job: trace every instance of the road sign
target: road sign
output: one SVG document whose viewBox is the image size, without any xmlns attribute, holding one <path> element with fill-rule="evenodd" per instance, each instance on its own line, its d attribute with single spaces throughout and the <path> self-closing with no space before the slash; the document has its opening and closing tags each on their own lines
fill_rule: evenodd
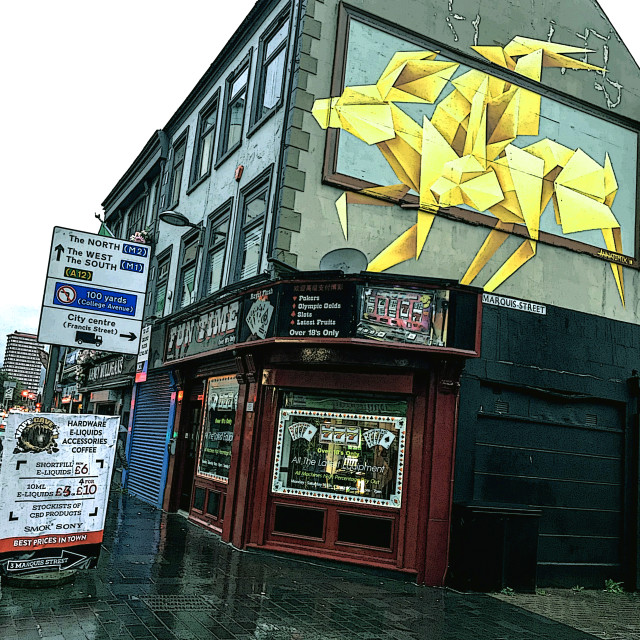
<svg viewBox="0 0 640 640">
<path fill-rule="evenodd" d="M 59 227 L 54 227 L 38 335 L 39 343 L 91 348 L 99 351 L 138 354 L 151 248 L 145 245 Z"/>
</svg>

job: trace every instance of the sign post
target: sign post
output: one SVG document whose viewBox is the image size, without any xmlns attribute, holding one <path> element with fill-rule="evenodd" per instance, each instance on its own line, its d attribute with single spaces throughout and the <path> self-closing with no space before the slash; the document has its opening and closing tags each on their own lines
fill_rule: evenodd
<svg viewBox="0 0 640 640">
<path fill-rule="evenodd" d="M 119 418 L 110 416 L 30 413 L 9 415 L 6 431 L 0 475 L 0 573 L 12 577 L 94 567 L 97 562 L 102 539 Z"/>
<path fill-rule="evenodd" d="M 76 347 L 85 345 L 93 350 L 132 354 L 138 354 L 151 250 L 147 245 L 81 232 L 60 227 L 54 227 L 38 335 L 38 342 Z"/>
</svg>

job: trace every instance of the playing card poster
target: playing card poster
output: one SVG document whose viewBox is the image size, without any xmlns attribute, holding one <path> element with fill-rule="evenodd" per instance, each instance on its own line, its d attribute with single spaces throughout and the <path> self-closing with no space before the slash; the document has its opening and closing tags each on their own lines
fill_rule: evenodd
<svg viewBox="0 0 640 640">
<path fill-rule="evenodd" d="M 253 292 L 245 296 L 243 303 L 242 320 L 239 333 L 239 342 L 245 342 L 265 339 L 273 336 L 276 314 L 275 312 L 278 302 L 279 287 L 269 287 L 267 288 Z"/>
<path fill-rule="evenodd" d="M 279 420 L 272 488 L 277 493 L 339 500 L 367 504 L 400 507 L 404 461 L 404 442 L 406 421 L 404 417 L 384 416 L 299 409 L 281 409 Z"/>
<path fill-rule="evenodd" d="M 203 423 L 198 464 L 198 474 L 204 476 L 223 481 L 228 481 L 231 459 L 231 453 L 238 396 L 239 385 L 235 376 L 222 376 L 208 379 L 203 416 Z"/>
<path fill-rule="evenodd" d="M 94 567 L 99 555 L 103 532 L 119 418 L 98 415 L 47 413 L 23 413 L 9 415 L 3 446 L 2 463 L 0 469 L 0 571 L 7 576 Z"/>
</svg>

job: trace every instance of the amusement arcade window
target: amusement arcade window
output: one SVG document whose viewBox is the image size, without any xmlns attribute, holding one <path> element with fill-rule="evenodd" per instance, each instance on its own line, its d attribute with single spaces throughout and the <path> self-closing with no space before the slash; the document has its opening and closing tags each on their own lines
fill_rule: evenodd
<svg viewBox="0 0 640 640">
<path fill-rule="evenodd" d="M 361 398 L 350 396 L 311 394 L 289 391 L 284 393 L 284 401 L 279 413 L 272 490 L 276 494 L 296 495 L 362 504 L 400 508 L 402 495 L 407 404 L 405 400 L 380 396 Z"/>
<path fill-rule="evenodd" d="M 204 412 L 197 467 L 197 475 L 206 477 L 226 483 L 229 477 L 235 416 L 237 405 L 239 384 L 235 376 L 222 376 L 208 379 L 205 399 Z"/>
</svg>

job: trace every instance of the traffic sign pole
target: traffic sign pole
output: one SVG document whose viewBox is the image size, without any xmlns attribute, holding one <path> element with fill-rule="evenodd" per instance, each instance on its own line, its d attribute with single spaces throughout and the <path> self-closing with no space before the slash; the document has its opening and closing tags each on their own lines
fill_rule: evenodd
<svg viewBox="0 0 640 640">
<path fill-rule="evenodd" d="M 53 402 L 57 370 L 60 351 L 60 345 L 51 345 L 49 359 L 49 363 L 46 374 L 45 385 L 43 390 L 42 411 L 45 412 L 50 412 Z"/>
</svg>

